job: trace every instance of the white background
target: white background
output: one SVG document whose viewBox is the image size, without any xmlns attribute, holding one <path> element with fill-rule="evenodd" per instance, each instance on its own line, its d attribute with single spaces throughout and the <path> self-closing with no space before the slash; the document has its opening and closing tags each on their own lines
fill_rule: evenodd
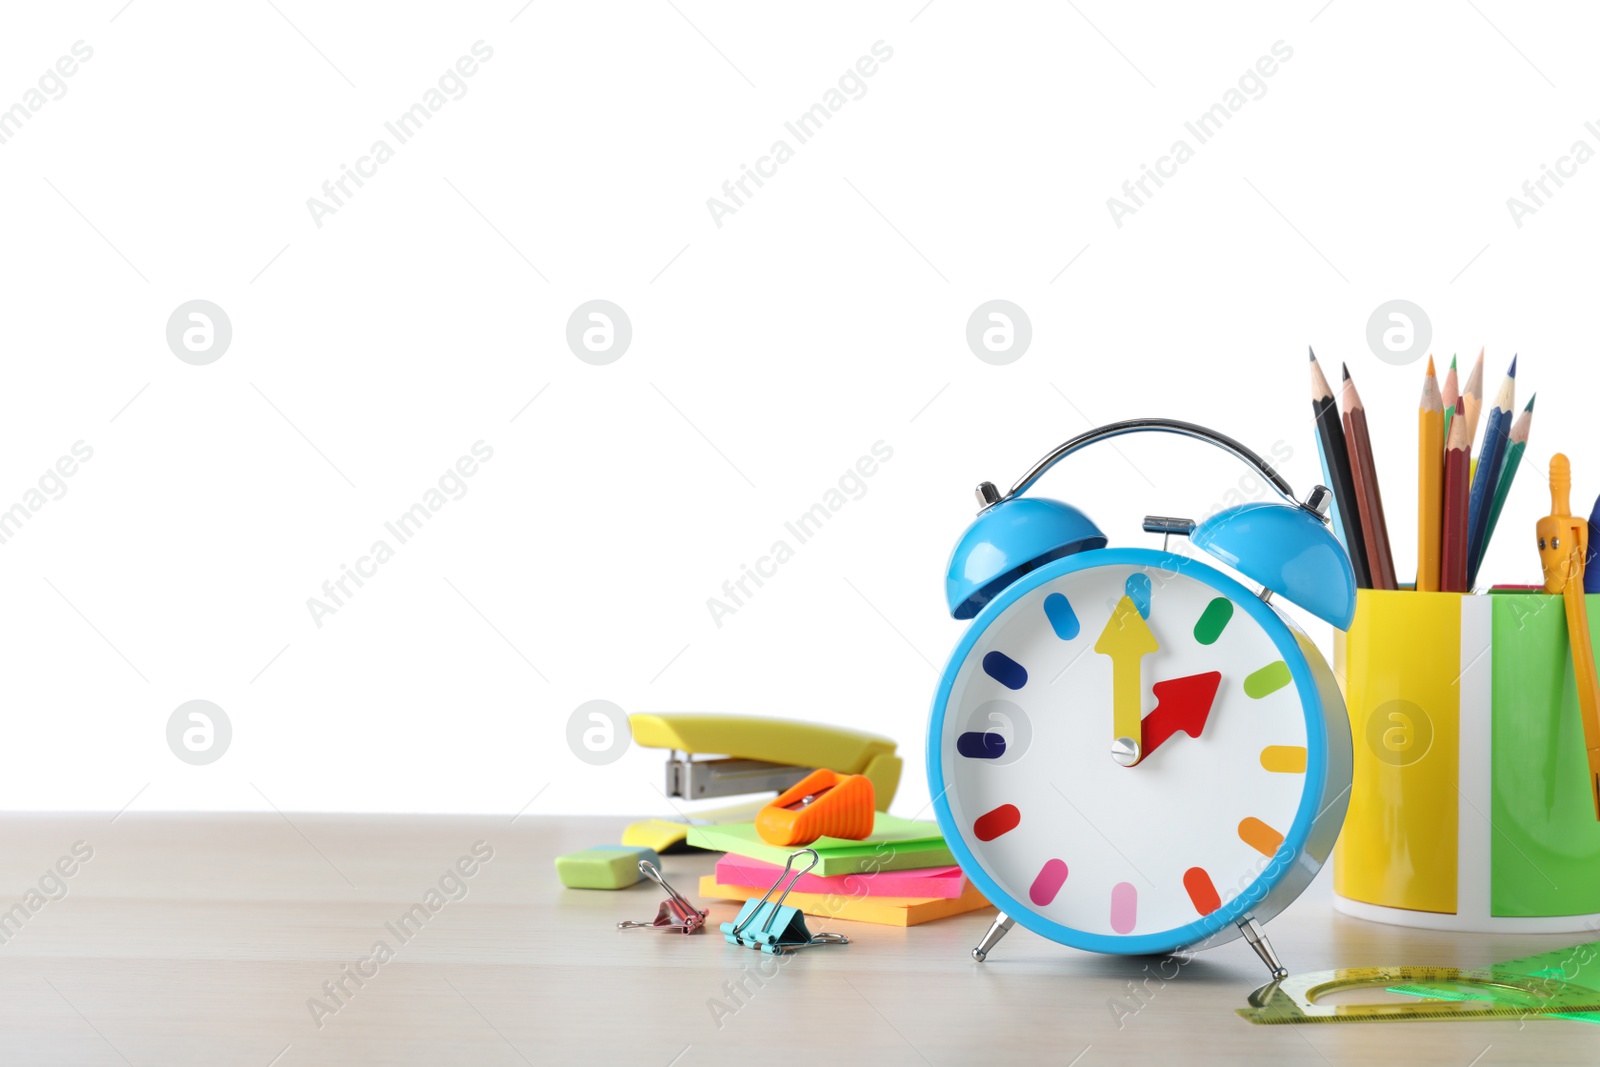
<svg viewBox="0 0 1600 1067">
<path fill-rule="evenodd" d="M 681 0 L 624 4 L 324 5 L 106 2 L 8 8 L 0 38 L 0 106 L 11 106 L 79 39 L 95 54 L 0 150 L 5 387 L 0 393 L 0 508 L 14 504 L 80 438 L 95 455 L 0 551 L 5 694 L 0 807 L 517 812 L 665 813 L 658 751 L 592 769 L 566 749 L 567 716 L 590 698 L 637 709 L 746 711 L 857 725 L 896 738 L 908 764 L 896 812 L 923 809 L 925 709 L 959 628 L 943 605 L 942 571 L 981 478 L 1007 484 L 1054 444 L 1092 425 L 1138 415 L 1179 416 L 1294 455 L 1283 470 L 1300 492 L 1318 477 L 1307 403 L 1307 343 L 1331 375 L 1348 360 L 1371 414 L 1398 570 L 1414 567 L 1414 432 L 1422 365 L 1388 366 L 1366 347 L 1366 320 L 1380 302 L 1404 297 L 1427 309 L 1440 361 L 1488 347 L 1486 394 L 1520 351 L 1519 397 L 1541 392 L 1529 458 L 1483 572 L 1488 581 L 1534 581 L 1531 523 L 1549 507 L 1539 473 L 1556 447 L 1572 455 L 1583 510 L 1600 486 L 1600 443 L 1591 418 L 1599 162 L 1585 167 L 1518 229 L 1505 202 L 1600 119 L 1593 18 L 1575 5 L 1531 10 L 1504 3 L 1151 5 L 740 5 Z M 1222 453 L 1160 437 L 1074 457 L 1039 488 L 1088 508 L 1116 543 L 1145 543 L 1143 513 L 1204 514 L 1247 474 Z M 467 488 L 319 629 L 305 605 L 479 439 L 495 450 Z M 719 629 L 705 605 L 880 439 L 895 451 L 854 500 Z M 480 39 L 495 53 L 409 144 L 318 229 L 305 206 Z M 1138 213 L 1114 225 L 1105 201 L 1155 159 L 1281 39 L 1294 56 Z M 881 39 L 894 57 L 720 229 L 705 205 Z M 221 761 L 193 768 L 167 750 L 165 723 L 178 703 L 199 697 L 227 709 L 235 736 Z M 567 316 L 593 297 L 618 302 L 633 321 L 632 347 L 609 367 L 584 364 L 565 345 Z M 196 297 L 218 302 L 232 319 L 232 347 L 209 367 L 180 363 L 165 344 L 167 316 Z M 967 316 L 994 297 L 1026 309 L 1034 340 L 1015 364 L 988 366 L 966 347 Z"/>
</svg>

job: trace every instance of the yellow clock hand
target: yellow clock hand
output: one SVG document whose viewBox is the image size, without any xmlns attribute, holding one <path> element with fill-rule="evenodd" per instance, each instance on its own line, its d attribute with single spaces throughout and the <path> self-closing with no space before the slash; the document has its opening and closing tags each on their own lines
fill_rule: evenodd
<svg viewBox="0 0 1600 1067">
<path fill-rule="evenodd" d="M 1095 652 L 1111 657 L 1113 668 L 1113 700 L 1114 728 L 1113 757 L 1122 766 L 1132 766 L 1142 756 L 1141 691 L 1141 659 L 1145 654 L 1157 651 L 1159 646 L 1133 600 L 1125 595 L 1117 603 L 1095 646 Z"/>
</svg>

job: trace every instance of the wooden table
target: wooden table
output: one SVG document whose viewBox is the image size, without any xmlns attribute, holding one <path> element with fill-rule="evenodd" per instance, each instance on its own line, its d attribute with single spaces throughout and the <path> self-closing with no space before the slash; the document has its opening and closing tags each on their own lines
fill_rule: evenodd
<svg viewBox="0 0 1600 1067">
<path fill-rule="evenodd" d="M 555 854 L 617 839 L 623 820 L 608 818 L 279 815 L 126 815 L 6 815 L 0 881 L 0 1063 L 38 1065 L 558 1064 L 661 1065 L 1080 1063 L 1356 1064 L 1381 1059 L 1413 1064 L 1600 1063 L 1600 1027 L 1558 1020 L 1253 1027 L 1232 1014 L 1266 973 L 1242 941 L 1202 955 L 1162 983 L 1156 959 L 1098 957 L 1057 946 L 1016 928 L 981 966 L 967 956 L 993 915 L 987 911 L 907 929 L 834 922 L 853 943 L 794 955 L 758 984 L 760 954 L 726 945 L 718 936 L 615 930 L 617 920 L 652 918 L 659 898 L 652 885 L 619 892 L 563 890 L 552 872 Z M 1585 940 L 1575 936 L 1452 935 L 1373 925 L 1333 913 L 1326 876 L 1268 930 L 1291 971 L 1399 962 L 1475 966 Z M 691 895 L 713 859 L 705 854 L 667 857 L 667 878 Z M 1118 1021 L 1110 1002 L 1145 1003 Z M 736 908 L 716 903 L 709 922 L 730 920 Z M 379 941 L 393 956 L 374 958 Z"/>
</svg>

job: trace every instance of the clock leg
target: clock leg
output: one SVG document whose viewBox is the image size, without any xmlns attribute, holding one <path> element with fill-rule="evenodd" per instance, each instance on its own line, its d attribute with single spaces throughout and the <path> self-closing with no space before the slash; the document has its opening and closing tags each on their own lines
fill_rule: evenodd
<svg viewBox="0 0 1600 1067">
<path fill-rule="evenodd" d="M 971 952 L 973 959 L 978 962 L 984 962 L 988 953 L 994 946 L 1014 925 L 1015 920 L 1000 912 L 977 946 Z"/>
<path fill-rule="evenodd" d="M 1236 922 L 1244 937 L 1269 970 L 1274 981 L 1279 981 L 1287 977 L 1289 973 L 1278 959 L 1267 937 L 1252 915 L 1246 914 Z"/>
</svg>

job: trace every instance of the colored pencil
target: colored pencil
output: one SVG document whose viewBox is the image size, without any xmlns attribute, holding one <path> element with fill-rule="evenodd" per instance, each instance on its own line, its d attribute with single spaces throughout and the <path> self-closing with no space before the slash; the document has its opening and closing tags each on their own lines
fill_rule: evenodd
<svg viewBox="0 0 1600 1067">
<path fill-rule="evenodd" d="M 1430 356 L 1419 406 L 1418 455 L 1418 561 L 1415 587 L 1416 591 L 1438 591 L 1440 587 L 1440 560 L 1444 451 L 1442 399 L 1433 361 Z"/>
<path fill-rule="evenodd" d="M 1444 431 L 1447 442 L 1450 425 L 1457 410 L 1460 397 L 1457 372 L 1456 357 L 1452 354 L 1452 359 L 1442 387 L 1442 401 L 1444 413 Z"/>
<path fill-rule="evenodd" d="M 1372 588 L 1390 590 L 1398 588 L 1384 514 L 1374 458 L 1364 406 L 1346 365 L 1342 365 L 1342 391 L 1344 427 L 1354 485 L 1360 508 L 1362 534 L 1367 554 Z"/>
<path fill-rule="evenodd" d="M 1440 590 L 1446 592 L 1467 592 L 1468 522 L 1469 502 L 1468 465 L 1469 453 L 1464 420 L 1456 419 L 1451 422 L 1445 455 L 1441 514 L 1442 522 L 1440 562 Z"/>
<path fill-rule="evenodd" d="M 1341 513 L 1336 496 L 1330 496 L 1329 505 L 1330 528 L 1348 556 L 1349 550 Z M 1321 433 L 1315 435 L 1321 475 L 1321 485 L 1331 488 L 1332 480 Z"/>
<path fill-rule="evenodd" d="M 1485 424 L 1484 439 L 1472 485 L 1469 510 L 1468 563 L 1468 588 L 1475 581 L 1485 545 L 1489 511 L 1492 506 L 1494 488 L 1500 477 L 1509 441 L 1509 433 L 1514 403 L 1516 360 L 1514 356 Z"/>
<path fill-rule="evenodd" d="M 1600 593 L 1600 498 L 1597 498 L 1589 519 L 1589 554 L 1586 559 L 1584 573 L 1584 589 L 1586 593 Z"/>
<path fill-rule="evenodd" d="M 1482 407 L 1482 372 L 1484 353 L 1480 348 L 1480 354 L 1461 392 L 1459 403 L 1465 410 L 1469 453 L 1469 478 L 1475 479 L 1478 463 L 1482 453 L 1482 445 L 1475 446 Z"/>
<path fill-rule="evenodd" d="M 1372 587 L 1360 517 L 1360 509 L 1355 493 L 1344 430 L 1333 394 L 1312 350 L 1310 356 L 1312 406 L 1320 444 L 1325 455 L 1332 491 L 1339 510 L 1345 535 L 1344 542 L 1353 570 L 1357 587 Z"/>
<path fill-rule="evenodd" d="M 1477 439 L 1477 431 L 1479 427 L 1483 396 L 1483 374 L 1484 352 L 1481 348 L 1480 353 L 1461 391 L 1461 396 L 1464 404 L 1469 450 Z M 1481 456 L 1483 448 L 1479 447 L 1476 453 Z"/>
<path fill-rule="evenodd" d="M 1496 486 L 1490 511 L 1484 545 L 1485 552 L 1492 539 L 1497 523 L 1522 460 L 1527 445 L 1536 393 L 1515 421 L 1509 435 L 1509 443 L 1504 463 Z"/>
</svg>

